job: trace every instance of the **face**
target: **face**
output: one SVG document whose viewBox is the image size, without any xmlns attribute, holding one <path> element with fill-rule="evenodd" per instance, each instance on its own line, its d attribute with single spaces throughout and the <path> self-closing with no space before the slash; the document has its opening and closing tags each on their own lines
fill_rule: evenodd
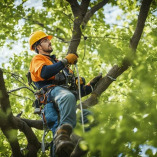
<svg viewBox="0 0 157 157">
<path fill-rule="evenodd" d="M 47 38 L 43 38 L 40 43 L 39 45 L 39 49 L 45 52 L 50 54 L 53 50 L 53 48 L 52 48 L 50 40 Z"/>
</svg>

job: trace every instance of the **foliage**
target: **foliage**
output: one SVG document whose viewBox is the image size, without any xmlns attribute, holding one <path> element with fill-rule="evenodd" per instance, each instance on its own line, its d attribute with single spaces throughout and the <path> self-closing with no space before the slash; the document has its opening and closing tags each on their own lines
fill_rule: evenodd
<svg viewBox="0 0 157 157">
<path fill-rule="evenodd" d="M 157 107 L 157 86 L 156 71 L 157 63 L 156 50 L 157 52 L 156 43 L 157 39 L 156 34 L 156 25 L 157 17 L 153 14 L 156 10 L 156 2 L 154 1 L 149 14 L 142 37 L 137 50 L 135 59 L 132 66 L 109 87 L 101 96 L 97 105 L 91 108 L 95 116 L 95 125 L 91 131 L 82 135 L 88 143 L 90 149 L 89 156 L 103 157 L 108 156 L 140 156 L 141 146 L 145 144 L 152 146 L 157 147 L 156 136 L 157 138 L 157 129 L 156 125 L 157 121 L 156 115 Z M 74 18 L 71 11 L 69 4 L 65 1 L 42 0 L 42 8 L 36 9 L 35 2 L 33 7 L 29 7 L 29 0 L 15 1 L 2 0 L 0 3 L 0 46 L 6 45 L 10 49 L 18 40 L 22 40 L 22 50 L 20 54 L 15 53 L 8 63 L 1 64 L 4 72 L 5 84 L 8 91 L 23 86 L 23 83 L 28 86 L 27 83 L 26 74 L 29 69 L 29 64 L 34 54 L 28 50 L 28 38 L 31 32 L 39 29 L 53 35 L 52 43 L 54 51 L 58 58 L 65 57 L 69 44 L 71 38 Z M 123 10 L 121 17 L 117 17 L 117 22 L 122 23 L 113 25 L 105 22 L 105 18 L 104 9 L 99 10 L 91 19 L 82 31 L 83 35 L 78 50 L 79 60 L 78 64 L 80 75 L 85 77 L 86 83 L 100 72 L 105 75 L 114 64 L 120 65 L 125 55 L 130 54 L 129 45 L 129 41 L 135 29 L 138 14 L 141 1 L 125 0 L 127 1 L 117 0 L 112 0 L 110 3 L 112 7 L 116 6 Z M 33 119 L 39 119 L 41 118 L 33 114 L 33 109 L 32 105 L 34 98 L 32 92 L 26 89 L 21 90 L 10 94 L 9 97 L 13 114 L 16 115 L 22 111 L 22 118 Z M 0 156 L 11 155 L 10 147 L 2 132 L 0 130 Z M 27 143 L 24 134 L 18 131 L 18 138 L 21 148 L 26 148 Z M 42 131 L 34 130 L 34 131 L 41 142 Z M 145 153 L 152 156 L 154 155 L 150 149 Z M 75 132 L 81 134 L 81 130 L 78 126 Z M 48 135 L 46 140 L 50 141 L 53 135 Z M 91 7 L 98 1 L 92 1 L 89 7 Z M 38 156 L 41 156 L 40 151 Z"/>
</svg>

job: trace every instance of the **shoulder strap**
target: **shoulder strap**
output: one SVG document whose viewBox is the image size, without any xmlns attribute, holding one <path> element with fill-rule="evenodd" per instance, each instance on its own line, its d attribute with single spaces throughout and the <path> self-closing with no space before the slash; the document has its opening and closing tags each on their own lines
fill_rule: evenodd
<svg viewBox="0 0 157 157">
<path fill-rule="evenodd" d="M 28 85 L 33 87 L 35 89 L 37 88 L 31 83 L 33 82 L 31 78 L 31 74 L 29 70 L 28 73 L 26 75 L 28 83 Z"/>
<path fill-rule="evenodd" d="M 31 75 L 30 71 L 28 71 L 28 73 L 26 75 L 28 83 L 29 87 L 30 86 L 32 82 Z"/>
</svg>

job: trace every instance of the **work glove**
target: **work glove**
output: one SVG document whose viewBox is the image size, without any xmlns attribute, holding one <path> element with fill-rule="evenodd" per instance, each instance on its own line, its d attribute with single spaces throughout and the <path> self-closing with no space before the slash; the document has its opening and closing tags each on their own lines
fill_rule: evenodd
<svg viewBox="0 0 157 157">
<path fill-rule="evenodd" d="M 85 79 L 83 77 L 79 77 L 80 79 L 80 85 L 85 85 Z M 78 86 L 78 77 L 76 77 L 75 80 L 76 85 Z"/>
<path fill-rule="evenodd" d="M 94 88 L 97 83 L 102 77 L 102 73 L 100 73 L 100 74 L 91 80 L 88 84 L 89 85 L 91 85 L 93 89 L 94 89 Z"/>
<path fill-rule="evenodd" d="M 67 59 L 69 65 L 70 64 L 76 64 L 78 56 L 75 54 L 69 54 L 64 58 Z"/>
</svg>

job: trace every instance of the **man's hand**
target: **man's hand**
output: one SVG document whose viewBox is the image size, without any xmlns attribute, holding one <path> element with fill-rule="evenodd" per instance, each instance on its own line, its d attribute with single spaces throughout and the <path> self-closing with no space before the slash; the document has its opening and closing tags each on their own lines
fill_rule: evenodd
<svg viewBox="0 0 157 157">
<path fill-rule="evenodd" d="M 81 77 L 79 77 L 80 79 L 80 85 L 85 85 L 85 78 Z M 78 85 L 78 76 L 75 80 L 77 87 Z"/>
<path fill-rule="evenodd" d="M 64 58 L 67 59 L 69 65 L 70 64 L 76 64 L 77 62 L 77 58 L 79 57 L 75 54 L 69 54 Z"/>
<path fill-rule="evenodd" d="M 87 83 L 93 87 L 94 90 L 94 88 L 97 83 L 102 77 L 102 73 L 100 73 L 100 74 L 90 81 L 91 82 Z"/>
</svg>

